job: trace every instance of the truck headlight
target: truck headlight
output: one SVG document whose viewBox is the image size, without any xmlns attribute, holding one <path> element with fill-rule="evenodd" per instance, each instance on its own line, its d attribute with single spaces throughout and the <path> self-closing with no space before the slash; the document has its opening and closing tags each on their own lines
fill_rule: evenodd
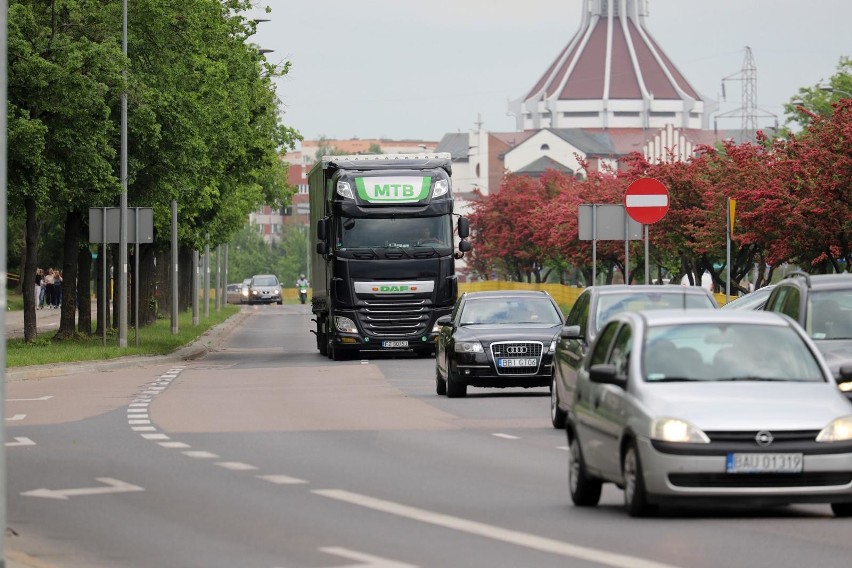
<svg viewBox="0 0 852 568">
<path fill-rule="evenodd" d="M 341 197 L 347 198 L 354 199 L 354 195 L 351 188 L 350 183 L 342 181 L 338 181 L 336 190 L 338 195 L 343 196 Z"/>
<path fill-rule="evenodd" d="M 481 353 L 484 351 L 481 343 L 477 341 L 478 342 L 456 342 L 454 348 L 456 353 Z"/>
<path fill-rule="evenodd" d="M 447 194 L 449 190 L 449 185 L 447 180 L 437 180 L 434 185 L 433 192 L 433 197 L 441 196 Z"/>
<path fill-rule="evenodd" d="M 653 420 L 651 427 L 651 438 L 665 442 L 686 443 L 710 443 L 709 439 L 705 433 L 696 427 L 683 420 L 672 418 L 658 418 Z"/>
<path fill-rule="evenodd" d="M 353 320 L 347 317 L 339 316 L 335 316 L 335 326 L 337 330 L 342 332 L 349 333 L 357 333 L 358 331 Z"/>
</svg>

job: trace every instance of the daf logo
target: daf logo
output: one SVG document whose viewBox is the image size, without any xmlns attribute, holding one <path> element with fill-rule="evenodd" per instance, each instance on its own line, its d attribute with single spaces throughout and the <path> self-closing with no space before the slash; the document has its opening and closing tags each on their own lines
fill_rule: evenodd
<svg viewBox="0 0 852 568">
<path fill-rule="evenodd" d="M 527 353 L 527 346 L 511 346 L 506 349 L 507 354 L 514 355 L 521 355 Z"/>
<path fill-rule="evenodd" d="M 768 431 L 759 431 L 755 436 L 755 440 L 758 445 L 764 447 L 771 445 L 773 443 L 774 439 L 773 435 Z"/>
</svg>

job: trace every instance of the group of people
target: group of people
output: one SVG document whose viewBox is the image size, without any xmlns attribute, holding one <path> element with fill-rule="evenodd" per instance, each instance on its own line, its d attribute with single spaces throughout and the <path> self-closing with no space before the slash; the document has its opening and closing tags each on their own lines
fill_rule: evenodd
<svg viewBox="0 0 852 568">
<path fill-rule="evenodd" d="M 49 268 L 46 274 L 42 268 L 37 268 L 35 278 L 35 290 L 36 305 L 37 309 L 59 309 L 62 302 L 62 275 L 60 269 Z"/>
</svg>

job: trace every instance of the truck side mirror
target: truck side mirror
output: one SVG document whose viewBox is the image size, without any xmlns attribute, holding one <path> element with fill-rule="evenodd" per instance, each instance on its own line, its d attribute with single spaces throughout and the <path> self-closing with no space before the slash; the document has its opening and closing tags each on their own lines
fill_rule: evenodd
<svg viewBox="0 0 852 568">
<path fill-rule="evenodd" d="M 470 242 L 464 239 L 459 242 L 459 250 L 462 252 L 468 252 L 472 250 L 472 246 Z"/>
<path fill-rule="evenodd" d="M 327 232 L 328 218 L 325 217 L 318 220 L 317 225 L 317 238 L 324 243 L 327 239 Z"/>
<path fill-rule="evenodd" d="M 321 241 L 317 243 L 316 244 L 316 252 L 321 255 L 323 255 L 327 254 L 327 246 L 325 242 L 326 241 Z"/>
<path fill-rule="evenodd" d="M 461 239 L 465 239 L 469 237 L 469 221 L 464 217 L 459 217 L 457 224 L 458 230 L 458 234 Z"/>
</svg>

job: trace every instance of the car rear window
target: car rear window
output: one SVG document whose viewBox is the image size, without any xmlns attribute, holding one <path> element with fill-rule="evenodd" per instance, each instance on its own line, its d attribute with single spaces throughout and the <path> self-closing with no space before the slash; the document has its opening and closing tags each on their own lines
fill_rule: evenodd
<svg viewBox="0 0 852 568">
<path fill-rule="evenodd" d="M 674 292 L 644 293 L 629 292 L 622 294 L 602 294 L 598 300 L 595 320 L 597 330 L 608 319 L 615 314 L 627 311 L 633 312 L 643 310 L 682 309 L 716 309 L 713 301 L 709 296 L 702 294 L 692 294 L 682 293 L 678 290 Z"/>
</svg>

